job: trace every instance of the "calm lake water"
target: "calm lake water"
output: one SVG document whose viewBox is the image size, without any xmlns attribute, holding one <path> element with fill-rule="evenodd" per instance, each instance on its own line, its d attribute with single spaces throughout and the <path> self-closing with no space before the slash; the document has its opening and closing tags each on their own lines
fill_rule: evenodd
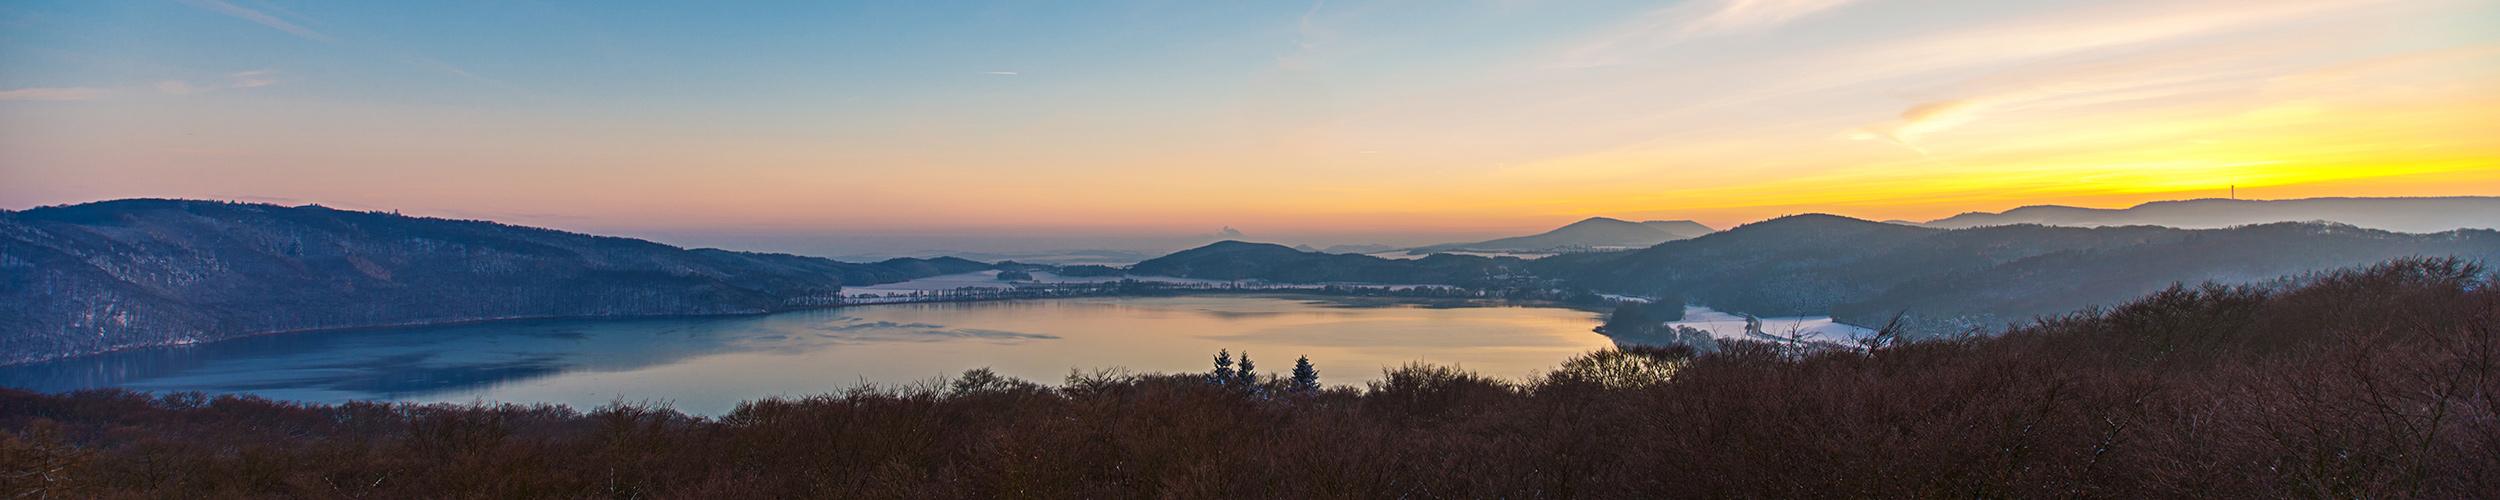
<svg viewBox="0 0 2500 500">
<path fill-rule="evenodd" d="M 1123 368 L 1137 372 L 1204 372 L 1218 348 L 1250 355 L 1264 372 L 1289 372 L 1296 357 L 1309 355 L 1329 385 L 1356 384 L 1380 378 L 1383 367 L 1418 361 L 1459 366 L 1489 375 L 1520 379 L 1553 368 L 1570 356 L 1610 346 L 1612 341 L 1589 330 L 1602 320 L 1598 313 L 1570 309 L 1374 299 L 1279 295 L 1077 299 L 861 306 L 751 316 L 527 320 L 439 326 L 379 328 L 260 336 L 198 345 L 133 351 L 0 368 L 0 384 L 53 392 L 95 387 L 255 394 L 271 398 L 331 403 L 352 400 L 431 402 L 553 402 L 585 409 L 619 399 L 667 401 L 690 413 L 717 415 L 755 397 L 821 394 L 867 383 L 887 385 L 921 382 L 984 366 L 1010 376 L 1056 384 L 1073 369 Z"/>
</svg>

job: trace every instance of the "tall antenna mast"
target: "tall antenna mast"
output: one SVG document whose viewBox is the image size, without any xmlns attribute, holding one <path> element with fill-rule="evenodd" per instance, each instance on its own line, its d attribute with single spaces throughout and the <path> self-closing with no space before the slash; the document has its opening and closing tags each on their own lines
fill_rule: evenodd
<svg viewBox="0 0 2500 500">
<path fill-rule="evenodd" d="M 2230 196 L 2229 194 L 2230 199 L 2236 200 L 2236 184 L 2230 186 Z"/>
</svg>

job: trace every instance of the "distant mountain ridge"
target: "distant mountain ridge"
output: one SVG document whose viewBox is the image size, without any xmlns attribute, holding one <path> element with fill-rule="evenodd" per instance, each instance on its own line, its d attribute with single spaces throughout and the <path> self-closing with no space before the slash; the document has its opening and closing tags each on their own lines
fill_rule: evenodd
<svg viewBox="0 0 2500 500">
<path fill-rule="evenodd" d="M 2036 224 L 2062 226 L 2154 225 L 2190 229 L 2209 229 L 2279 222 L 2325 221 L 2396 232 L 2426 233 L 2460 229 L 2500 229 L 2500 197 L 2463 196 L 2457 197 L 2385 198 L 2317 198 L 2282 200 L 2201 199 L 2151 202 L 2124 209 L 2099 209 L 2049 205 L 2027 206 L 2000 213 L 1971 212 L 1915 225 L 1935 228 L 1954 229 L 2013 224 Z"/>
<path fill-rule="evenodd" d="M 1517 251 L 1526 252 L 1564 249 L 1645 247 L 1668 241 L 1687 239 L 1711 233 L 1712 229 L 1690 220 L 1633 222 L 1603 217 L 1592 217 L 1544 233 L 1476 242 L 1435 245 L 1410 249 L 1410 255 L 1449 251 Z"/>
<path fill-rule="evenodd" d="M 1896 313 L 1905 313 L 1905 325 L 1929 332 L 1991 331 L 2008 323 L 2026 322 L 2036 317 L 2070 313 L 2087 306 L 2112 305 L 2177 284 L 2192 287 L 2204 282 L 2231 284 L 2262 283 L 2327 270 L 2374 264 L 2403 257 L 2450 257 L 2500 264 L 2500 231 L 2468 229 L 2425 234 L 2398 233 L 2335 223 L 2288 222 L 2216 229 L 2146 232 L 2146 243 L 2057 251 L 2016 259 L 1969 271 L 1931 274 L 1901 282 L 1872 297 L 1835 307 L 1831 312 L 1836 319 L 1853 324 L 1879 326 Z M 2145 227 L 2101 227 L 2088 230 L 2127 232 Z M 1976 237 L 1999 228 L 1980 228 Z"/>
<path fill-rule="evenodd" d="M 1525 263 L 1522 259 L 1439 254 L 1411 260 L 1388 259 L 1357 254 L 1334 254 L 1304 251 L 1282 245 L 1227 240 L 1145 261 L 1130 267 L 1129 274 L 1219 280 L 1253 279 L 1295 283 L 1351 282 L 1401 284 L 1455 284 L 1502 274 Z"/>
<path fill-rule="evenodd" d="M 987 268 L 986 264 L 959 259 L 894 259 L 869 265 L 810 257 L 703 249 L 688 250 L 648 241 L 475 221 L 409 217 L 388 213 L 192 200 L 133 199 L 0 212 L 0 363 L 15 363 L 133 348 L 193 343 L 282 331 L 532 317 L 753 313 L 826 304 L 846 285 L 878 284 Z"/>
<path fill-rule="evenodd" d="M 1899 314 L 1907 331 L 1917 335 L 1951 333 L 2128 300 L 2179 283 L 2250 283 L 2413 256 L 2500 260 L 2500 231 L 2474 229 L 2418 234 L 2367 229 L 2338 223 L 2289 222 L 2204 230 L 2149 226 L 2068 227 L 2022 224 L 1959 229 L 1937 229 L 1819 214 L 1778 218 L 1636 250 L 1568 253 L 1532 260 L 1439 253 L 1417 260 L 1384 259 L 1365 255 L 1316 253 L 1280 245 L 1225 241 L 1143 262 L 1128 270 L 1133 274 L 1228 280 L 1255 279 L 1283 282 L 1348 282 L 1559 287 L 1655 297 L 1679 297 L 1723 311 L 1768 317 L 1829 315 L 1844 323 L 1879 328 Z"/>
<path fill-rule="evenodd" d="M 1641 222 L 1640 224 L 1665 232 L 1683 239 L 1697 237 L 1715 232 L 1716 230 L 1694 221 L 1688 220 L 1658 221 L 1654 220 Z"/>
<path fill-rule="evenodd" d="M 1946 230 L 1876 222 L 1812 213 L 1754 223 L 1694 239 L 1669 242 L 1638 251 L 1557 256 L 1530 262 L 1531 272 L 1599 290 L 1653 296 L 1680 295 L 1716 309 L 1768 317 L 1831 315 L 1845 323 L 1878 328 L 1899 312 L 1915 332 L 1944 333 L 2127 300 L 2178 283 L 2263 281 L 2306 272 L 2368 264 L 2405 256 L 2449 256 L 2488 261 L 2500 258 L 2500 232 L 2476 229 L 2420 234 L 2398 233 L 2334 223 L 2292 222 L 2210 229 L 2184 229 L 2150 226 L 2065 227 L 2024 224 Z"/>
</svg>

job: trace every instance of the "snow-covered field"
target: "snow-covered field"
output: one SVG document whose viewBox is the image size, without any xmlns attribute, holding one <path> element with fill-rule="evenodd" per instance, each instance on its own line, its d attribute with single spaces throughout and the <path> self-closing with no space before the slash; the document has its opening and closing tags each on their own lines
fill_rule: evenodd
<svg viewBox="0 0 2500 500">
<path fill-rule="evenodd" d="M 1858 340 L 1874 335 L 1874 330 L 1835 322 L 1829 316 L 1760 318 L 1762 337 L 1747 335 L 1745 318 L 1699 306 L 1687 306 L 1684 320 L 1668 323 L 1669 327 L 1686 326 L 1710 333 L 1714 338 L 1785 342 L 1796 336 L 1807 342 L 1828 342 L 1848 346 L 1858 345 Z"/>
</svg>

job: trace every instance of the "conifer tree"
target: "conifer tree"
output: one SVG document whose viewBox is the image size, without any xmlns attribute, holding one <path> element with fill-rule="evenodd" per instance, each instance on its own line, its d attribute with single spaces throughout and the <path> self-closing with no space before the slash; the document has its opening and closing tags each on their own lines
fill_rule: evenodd
<svg viewBox="0 0 2500 500">
<path fill-rule="evenodd" d="M 1315 392 L 1320 388 L 1317 369 L 1310 363 L 1307 356 L 1303 356 L 1298 359 L 1293 371 L 1290 390 L 1296 393 L 1304 393 Z"/>
<path fill-rule="evenodd" d="M 1258 374 L 1256 373 L 1254 364 L 1249 357 L 1246 351 L 1241 358 L 1236 384 L 1246 387 L 1255 388 L 1258 384 Z"/>
<path fill-rule="evenodd" d="M 1214 357 L 1215 368 L 1208 378 L 1208 383 L 1216 385 L 1228 385 L 1236 378 L 1236 373 L 1233 367 L 1234 363 L 1229 354 L 1228 350 L 1219 350 L 1219 354 Z"/>
</svg>

